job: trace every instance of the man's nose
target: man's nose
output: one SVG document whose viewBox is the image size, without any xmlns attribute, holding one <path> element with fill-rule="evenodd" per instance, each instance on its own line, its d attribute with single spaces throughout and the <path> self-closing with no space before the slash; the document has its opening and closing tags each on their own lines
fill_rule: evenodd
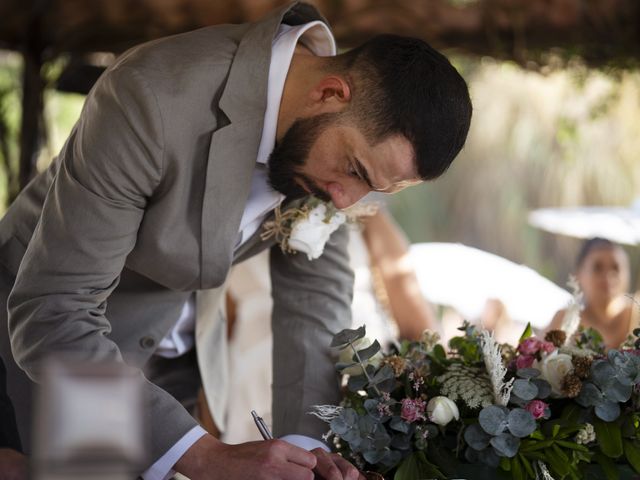
<svg viewBox="0 0 640 480">
<path fill-rule="evenodd" d="M 362 198 L 368 193 L 368 189 L 360 187 L 356 187 L 346 188 L 344 185 L 337 183 L 332 183 L 327 186 L 327 190 L 336 208 L 343 209 L 350 207 Z"/>
</svg>

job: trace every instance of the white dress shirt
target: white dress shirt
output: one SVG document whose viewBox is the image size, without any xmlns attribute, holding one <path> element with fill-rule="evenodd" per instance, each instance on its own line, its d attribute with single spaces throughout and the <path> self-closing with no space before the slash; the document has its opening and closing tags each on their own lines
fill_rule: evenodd
<svg viewBox="0 0 640 480">
<path fill-rule="evenodd" d="M 240 224 L 239 239 L 236 249 L 249 239 L 257 230 L 262 223 L 266 215 L 284 200 L 284 196 L 271 188 L 267 180 L 266 165 L 275 145 L 278 115 L 286 78 L 296 45 L 298 41 L 318 56 L 334 56 L 336 52 L 335 40 L 327 25 L 319 20 L 298 26 L 281 25 L 273 40 L 268 82 L 268 93 L 263 130 L 256 161 L 261 167 L 254 169 L 250 192 Z M 168 358 L 177 357 L 193 348 L 195 327 L 195 295 L 184 304 L 181 314 L 174 327 L 161 341 L 155 353 Z M 185 435 L 146 471 L 142 475 L 143 480 L 168 480 L 174 475 L 173 466 L 190 447 L 207 432 L 197 425 Z M 325 444 L 315 439 L 299 435 L 285 435 L 283 439 L 308 450 L 319 447 L 329 450 Z"/>
</svg>

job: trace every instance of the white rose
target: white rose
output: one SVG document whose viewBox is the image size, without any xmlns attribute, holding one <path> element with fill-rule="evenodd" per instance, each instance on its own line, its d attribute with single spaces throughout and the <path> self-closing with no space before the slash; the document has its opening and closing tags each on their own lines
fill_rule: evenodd
<svg viewBox="0 0 640 480">
<path fill-rule="evenodd" d="M 450 421 L 459 419 L 459 411 L 455 402 L 444 396 L 437 396 L 430 400 L 427 405 L 427 412 L 429 420 L 434 423 L 443 426 L 447 425 Z"/>
<path fill-rule="evenodd" d="M 326 205 L 320 204 L 311 210 L 308 217 L 294 222 L 290 236 L 288 240 L 288 245 L 291 249 L 305 253 L 310 260 L 316 259 L 323 253 L 324 247 L 330 236 L 346 219 L 345 213 L 338 212 L 332 216 L 328 222 L 325 221 L 326 211 Z"/>
<path fill-rule="evenodd" d="M 339 357 L 339 362 L 344 363 L 353 363 L 354 350 L 350 345 L 340 350 Z M 373 342 L 369 338 L 365 337 L 352 342 L 357 352 L 370 346 Z M 364 374 L 361 365 L 357 364 L 342 370 L 342 374 L 354 376 Z M 380 350 L 379 352 L 369 359 L 363 362 L 365 367 L 368 365 L 372 365 L 378 369 L 382 359 L 382 354 Z"/>
<path fill-rule="evenodd" d="M 571 355 L 560 353 L 556 350 L 549 354 L 544 356 L 542 360 L 533 366 L 541 371 L 541 378 L 545 380 L 550 384 L 552 391 L 551 396 L 556 398 L 566 396 L 563 394 L 562 387 L 565 376 L 573 371 L 573 364 Z"/>
</svg>

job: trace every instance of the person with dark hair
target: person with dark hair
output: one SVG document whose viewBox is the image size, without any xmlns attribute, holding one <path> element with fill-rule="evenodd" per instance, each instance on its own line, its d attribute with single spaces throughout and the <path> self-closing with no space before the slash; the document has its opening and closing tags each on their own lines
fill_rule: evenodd
<svg viewBox="0 0 640 480">
<path fill-rule="evenodd" d="M 627 338 L 632 331 L 639 326 L 639 318 L 638 307 L 627 294 L 630 286 L 630 270 L 628 256 L 621 246 L 609 240 L 595 237 L 584 242 L 576 258 L 575 275 L 579 286 L 583 294 L 584 307 L 580 314 L 582 326 L 594 328 L 600 333 L 607 348 L 618 348 Z M 556 313 L 550 325 L 549 330 L 560 328 L 567 312 L 563 309 Z"/>
<path fill-rule="evenodd" d="M 213 26 L 144 44 L 123 54 L 100 78 L 88 96 L 80 118 L 57 159 L 24 190 L 0 223 L 0 260 L 13 284 L 8 301 L 8 328 L 13 354 L 2 348 L 11 373 L 23 369 L 27 374 L 9 375 L 10 391 L 26 391 L 24 383 L 40 380 L 41 362 L 52 353 L 71 352 L 82 362 L 123 361 L 144 371 L 151 436 L 151 466 L 141 474 L 145 480 L 163 479 L 175 470 L 193 479 L 312 479 L 314 474 L 329 480 L 359 477 L 358 471 L 319 440 L 326 426 L 308 413 L 313 405 L 339 402 L 339 385 L 329 350 L 332 334 L 349 325 L 353 277 L 348 265 L 345 228 L 335 231 L 318 259 L 291 254 L 264 235 L 263 227 L 283 217 L 272 212 L 282 204 L 283 215 L 300 210 L 313 194 L 343 210 L 371 191 L 390 193 L 442 174 L 463 146 L 472 111 L 466 83 L 446 58 L 421 41 L 394 36 L 379 36 L 354 51 L 338 56 L 330 28 L 314 7 L 297 3 L 277 10 L 256 24 Z M 217 426 L 224 430 L 227 399 L 224 286 L 231 266 L 269 247 L 274 304 L 272 319 L 274 342 L 273 433 L 282 439 L 227 446 L 205 432 L 185 407 L 193 406 L 200 382 Z M 17 415 L 22 437 L 29 431 L 29 415 Z"/>
</svg>

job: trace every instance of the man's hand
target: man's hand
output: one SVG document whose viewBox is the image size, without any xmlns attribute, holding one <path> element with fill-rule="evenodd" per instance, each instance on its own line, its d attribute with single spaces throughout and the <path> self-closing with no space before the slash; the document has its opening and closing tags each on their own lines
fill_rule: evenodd
<svg viewBox="0 0 640 480">
<path fill-rule="evenodd" d="M 246 443 L 235 445 L 224 444 L 210 435 L 203 435 L 181 458 L 176 464 L 174 469 L 193 480 L 223 479 L 228 480 L 314 480 L 313 470 L 316 466 L 316 456 L 312 453 L 281 440 L 274 440 Z"/>
<path fill-rule="evenodd" d="M 28 474 L 27 461 L 27 457 L 21 453 L 15 450 L 6 448 L 0 448 L 0 480 L 27 480 Z"/>
<path fill-rule="evenodd" d="M 310 451 L 317 457 L 317 464 L 314 471 L 319 479 L 326 480 L 366 480 L 366 477 L 360 473 L 356 467 L 339 455 L 327 452 L 320 447 Z"/>
</svg>

